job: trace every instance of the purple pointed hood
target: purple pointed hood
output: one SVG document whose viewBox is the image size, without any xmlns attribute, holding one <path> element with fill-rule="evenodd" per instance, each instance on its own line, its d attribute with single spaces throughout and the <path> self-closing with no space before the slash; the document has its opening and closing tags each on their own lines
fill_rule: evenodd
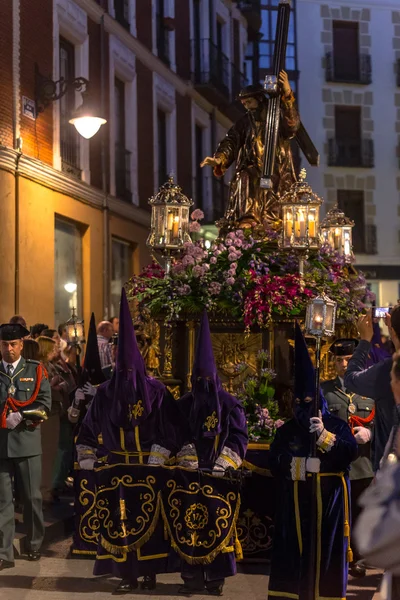
<svg viewBox="0 0 400 600">
<path fill-rule="evenodd" d="M 147 376 L 144 361 L 139 349 L 124 287 L 121 294 L 119 325 L 118 349 L 115 369 L 108 385 L 107 393 L 112 403 L 110 414 L 111 420 L 115 426 L 126 428 L 137 426 L 150 415 L 153 403 L 160 404 L 164 395 L 165 388 L 161 382 Z"/>
<path fill-rule="evenodd" d="M 207 312 L 204 310 L 201 320 L 197 343 L 196 352 L 192 372 L 192 393 L 193 399 L 190 417 L 191 427 L 196 430 L 197 435 L 204 437 L 216 437 L 221 431 L 221 406 L 222 396 L 227 393 L 222 389 L 221 381 L 218 376 L 212 347 L 211 336 Z"/>
</svg>

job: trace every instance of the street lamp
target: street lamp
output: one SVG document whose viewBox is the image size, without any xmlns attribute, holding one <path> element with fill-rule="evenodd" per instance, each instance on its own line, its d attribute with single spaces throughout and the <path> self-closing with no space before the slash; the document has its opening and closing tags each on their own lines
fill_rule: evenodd
<svg viewBox="0 0 400 600">
<path fill-rule="evenodd" d="M 71 345 L 76 348 L 76 364 L 78 373 L 80 376 L 81 368 L 80 362 L 81 344 L 85 342 L 84 321 L 79 319 L 75 311 L 74 306 L 72 309 L 72 314 L 70 318 L 66 323 L 66 328 L 68 339 Z"/>
<path fill-rule="evenodd" d="M 321 241 L 328 244 L 332 249 L 337 251 L 339 255 L 344 257 L 346 262 L 350 262 L 353 255 L 352 250 L 352 229 L 354 226 L 354 222 L 345 215 L 336 205 L 334 208 L 329 211 L 321 223 L 320 229 Z"/>
<path fill-rule="evenodd" d="M 166 274 L 170 272 L 172 258 L 180 253 L 183 248 L 185 242 L 191 242 L 191 238 L 189 232 L 189 208 L 193 205 L 193 201 L 183 194 L 182 189 L 179 185 L 175 183 L 172 173 L 166 183 L 162 185 L 155 197 L 150 198 L 149 203 L 152 207 L 151 224 L 151 230 L 146 243 L 155 255 L 159 255 L 165 258 L 166 262 Z"/>
<path fill-rule="evenodd" d="M 88 139 L 95 135 L 101 126 L 107 122 L 102 115 L 100 115 L 93 101 L 92 95 L 89 92 L 89 81 L 82 77 L 78 77 L 72 80 L 68 81 L 62 77 L 59 81 L 54 81 L 50 78 L 43 76 L 39 71 L 38 65 L 35 63 L 35 101 L 37 114 L 43 112 L 48 105 L 52 102 L 61 99 L 71 87 L 76 91 L 82 93 L 82 103 L 72 114 L 69 123 L 74 125 L 79 134 Z"/>
</svg>

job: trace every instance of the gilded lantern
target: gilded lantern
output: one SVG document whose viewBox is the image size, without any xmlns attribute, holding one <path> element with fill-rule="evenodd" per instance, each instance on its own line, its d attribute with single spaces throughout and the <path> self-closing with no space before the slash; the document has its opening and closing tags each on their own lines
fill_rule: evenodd
<svg viewBox="0 0 400 600">
<path fill-rule="evenodd" d="M 336 309 L 337 303 L 331 300 L 324 294 L 319 295 L 308 302 L 305 323 L 305 328 L 306 334 L 318 337 L 334 335 L 335 331 Z"/>
<path fill-rule="evenodd" d="M 283 220 L 282 240 L 281 243 L 283 248 L 292 249 L 306 249 L 318 248 L 319 244 L 319 211 L 322 203 L 322 199 L 312 191 L 311 187 L 305 180 L 305 170 L 303 169 L 300 174 L 299 180 L 293 184 L 288 192 L 284 194 L 281 200 Z"/>
<path fill-rule="evenodd" d="M 84 321 L 79 319 L 75 312 L 75 308 L 72 308 L 72 314 L 70 318 L 66 323 L 66 329 L 69 341 L 73 344 L 79 344 L 85 342 Z"/>
<path fill-rule="evenodd" d="M 167 267 L 169 267 L 171 257 L 178 253 L 182 249 L 185 242 L 190 242 L 191 238 L 189 234 L 189 209 L 193 205 L 193 201 L 183 194 L 182 189 L 179 185 L 175 183 L 173 175 L 170 175 L 167 182 L 162 186 L 156 196 L 150 198 L 149 203 L 152 207 L 151 224 L 151 231 L 147 240 L 147 246 L 156 254 L 158 254 L 167 259 Z"/>
<path fill-rule="evenodd" d="M 354 222 L 350 219 L 336 206 L 329 211 L 321 223 L 320 232 L 321 242 L 328 244 L 349 262 L 353 256 L 352 249 L 352 229 L 354 226 Z"/>
</svg>

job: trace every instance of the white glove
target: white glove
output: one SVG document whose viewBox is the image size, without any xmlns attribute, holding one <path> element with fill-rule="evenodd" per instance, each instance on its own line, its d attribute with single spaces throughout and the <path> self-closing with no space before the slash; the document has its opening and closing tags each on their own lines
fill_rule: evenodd
<svg viewBox="0 0 400 600">
<path fill-rule="evenodd" d="M 80 468 L 84 470 L 92 470 L 94 469 L 94 465 L 96 461 L 97 460 L 93 457 L 88 457 L 83 459 L 79 462 L 79 464 Z"/>
<path fill-rule="evenodd" d="M 360 426 L 356 427 L 354 427 L 354 431 L 355 433 L 354 437 L 358 444 L 365 444 L 369 442 L 371 438 L 371 432 L 368 428 Z"/>
<path fill-rule="evenodd" d="M 316 432 L 317 433 L 317 437 L 319 437 L 324 429 L 324 427 L 322 419 L 321 411 L 319 411 L 319 416 L 310 418 L 310 426 L 309 430 L 311 434 L 312 433 Z"/>
<path fill-rule="evenodd" d="M 73 406 L 70 406 L 67 411 L 68 415 L 68 420 L 72 423 L 74 424 L 78 422 L 80 413 L 80 410 L 79 410 Z"/>
<path fill-rule="evenodd" d="M 310 457 L 306 459 L 306 471 L 312 473 L 319 473 L 320 471 L 320 462 L 321 462 L 319 458 L 314 458 Z"/>
<path fill-rule="evenodd" d="M 6 424 L 7 428 L 11 430 L 16 428 L 21 422 L 23 419 L 23 417 L 20 412 L 11 412 L 6 418 Z"/>
<path fill-rule="evenodd" d="M 89 382 L 87 382 L 83 387 L 83 389 L 84 395 L 95 396 L 96 392 L 96 388 Z"/>
<path fill-rule="evenodd" d="M 213 466 L 212 475 L 216 477 L 223 477 L 225 473 L 225 469 L 224 469 L 219 465 L 217 464 Z"/>
<path fill-rule="evenodd" d="M 77 405 L 85 400 L 85 394 L 83 390 L 83 388 L 77 388 L 77 389 L 75 392 L 74 400 L 74 404 Z"/>
</svg>

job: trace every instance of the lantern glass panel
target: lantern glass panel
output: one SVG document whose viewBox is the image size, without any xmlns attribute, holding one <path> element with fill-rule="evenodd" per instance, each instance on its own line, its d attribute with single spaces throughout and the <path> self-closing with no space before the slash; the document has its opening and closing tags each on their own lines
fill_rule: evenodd
<svg viewBox="0 0 400 600">
<path fill-rule="evenodd" d="M 324 329 L 325 305 L 316 301 L 313 305 L 312 316 L 312 329 L 317 331 L 321 331 Z"/>
<path fill-rule="evenodd" d="M 315 241 L 318 237 L 319 221 L 319 211 L 317 207 L 309 207 L 308 214 L 308 223 L 309 237 L 314 239 Z"/>
<path fill-rule="evenodd" d="M 165 217 L 166 207 L 161 205 L 157 205 L 152 207 L 154 218 L 155 242 L 156 246 L 162 244 L 165 236 Z"/>
<path fill-rule="evenodd" d="M 189 232 L 189 208 L 187 207 L 182 207 L 181 210 L 181 216 L 182 214 L 181 221 L 181 227 L 183 234 L 188 234 Z"/>
<path fill-rule="evenodd" d="M 347 258 L 351 257 L 352 253 L 352 228 L 348 226 L 344 227 L 343 228 L 343 253 L 346 258 Z"/>
<path fill-rule="evenodd" d="M 335 305 L 331 303 L 328 303 L 326 307 L 325 325 L 324 328 L 327 332 L 329 332 L 333 331 L 334 327 L 334 325 Z"/>
<path fill-rule="evenodd" d="M 179 207 L 173 207 L 169 206 L 167 212 L 166 235 L 167 240 L 167 244 L 176 245 L 179 241 L 180 216 L 180 211 Z"/>
<path fill-rule="evenodd" d="M 289 206 L 284 207 L 283 212 L 283 224 L 284 240 L 284 244 L 283 242 L 284 247 L 290 247 L 293 243 L 293 236 L 294 228 L 295 214 L 294 207 L 289 205 Z"/>
</svg>

